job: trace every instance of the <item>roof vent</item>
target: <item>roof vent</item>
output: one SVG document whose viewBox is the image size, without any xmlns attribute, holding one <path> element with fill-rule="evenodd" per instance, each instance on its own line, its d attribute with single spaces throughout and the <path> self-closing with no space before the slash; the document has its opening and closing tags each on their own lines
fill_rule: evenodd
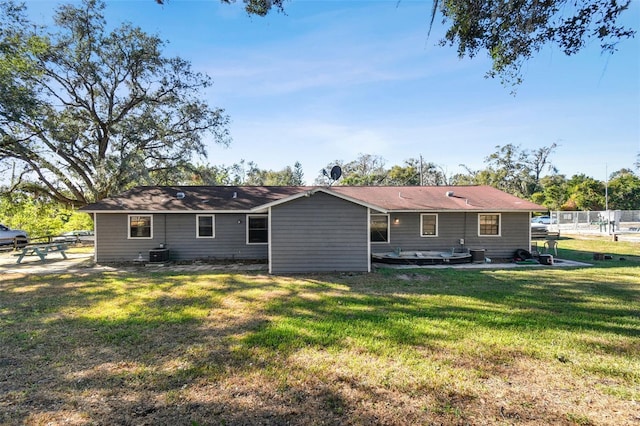
<svg viewBox="0 0 640 426">
<path fill-rule="evenodd" d="M 176 197 L 177 199 L 181 199 L 180 200 L 185 198 L 185 193 L 183 192 L 177 192 Z"/>
<path fill-rule="evenodd" d="M 447 197 L 452 197 L 454 196 L 454 192 L 452 191 L 447 191 L 446 194 Z"/>
<path fill-rule="evenodd" d="M 236 199 L 238 195 L 237 192 L 234 191 L 232 197 L 234 199 Z"/>
</svg>

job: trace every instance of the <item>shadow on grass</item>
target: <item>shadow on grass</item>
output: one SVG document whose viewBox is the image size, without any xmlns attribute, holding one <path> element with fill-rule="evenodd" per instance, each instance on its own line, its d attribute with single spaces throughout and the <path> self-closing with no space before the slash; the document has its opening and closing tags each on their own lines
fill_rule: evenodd
<svg viewBox="0 0 640 426">
<path fill-rule="evenodd" d="M 411 272 L 389 270 L 367 275 L 313 275 L 290 277 L 196 273 L 191 275 L 168 273 L 150 274 L 28 277 L 0 284 L 0 371 L 0 423 L 13 424 L 59 422 L 70 417 L 74 423 L 147 424 L 311 424 L 321 421 L 332 424 L 398 424 L 409 422 L 465 422 L 465 407 L 476 399 L 461 385 L 445 381 L 433 383 L 418 370 L 410 385 L 400 385 L 337 364 L 340 355 L 375 360 L 392 374 L 400 354 L 427 371 L 426 361 L 414 354 L 435 354 L 495 332 L 514 340 L 486 349 L 487 362 L 504 361 L 520 351 L 523 356 L 540 357 L 535 348 L 518 348 L 518 344 L 574 333 L 606 337 L 581 338 L 586 351 L 638 355 L 638 348 L 629 342 L 640 335 L 638 275 L 627 267 L 612 271 L 608 269 L 527 270 L 507 271 L 419 270 Z M 415 406 L 407 406 L 396 394 L 412 399 Z M 624 376 L 616 371 L 606 374 Z"/>
<path fill-rule="evenodd" d="M 80 278 L 67 276 L 29 277 L 0 284 L 0 345 L 3 349 L 0 359 L 0 424 L 54 423 L 143 424 L 268 424 L 311 423 L 317 415 L 337 424 L 344 415 L 346 402 L 331 386 L 320 381 L 314 386 L 289 386 L 286 391 L 277 390 L 278 378 L 264 377 L 254 382 L 250 377 L 272 367 L 271 360 L 258 358 L 242 342 L 244 337 L 267 327 L 268 321 L 260 310 L 259 301 L 265 297 L 279 297 L 285 291 L 268 278 L 222 275 L 201 277 L 158 274 L 117 277 L 98 275 Z M 193 280 L 201 280 L 202 288 L 193 288 Z M 362 416 L 362 422 L 375 422 Z"/>
<path fill-rule="evenodd" d="M 616 242 L 609 238 L 597 238 L 589 240 L 578 238 L 563 237 L 558 242 L 558 257 L 564 259 L 568 259 L 582 262 L 591 263 L 599 267 L 639 266 L 640 266 L 640 246 L 636 243 L 624 242 L 622 241 Z M 594 254 L 607 255 L 611 259 L 604 260 L 597 258 Z"/>
</svg>

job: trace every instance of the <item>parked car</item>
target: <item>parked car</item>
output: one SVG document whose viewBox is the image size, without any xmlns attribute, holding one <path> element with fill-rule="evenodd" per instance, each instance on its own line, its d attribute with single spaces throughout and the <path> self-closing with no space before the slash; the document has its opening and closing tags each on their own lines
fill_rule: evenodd
<svg viewBox="0 0 640 426">
<path fill-rule="evenodd" d="M 540 231 L 546 231 L 548 228 L 548 226 L 542 223 L 536 223 L 532 222 L 531 225 L 531 229 L 533 232 Z"/>
<path fill-rule="evenodd" d="M 550 216 L 535 216 L 537 217 L 533 217 L 531 221 L 533 223 L 537 223 L 547 225 L 551 224 L 551 220 Z"/>
<path fill-rule="evenodd" d="M 25 231 L 21 230 L 13 230 L 8 227 L 4 225 L 0 224 L 0 246 L 16 245 L 19 247 L 24 247 L 28 242 L 28 235 Z"/>
<path fill-rule="evenodd" d="M 62 242 L 75 243 L 87 241 L 93 241 L 94 235 L 94 231 L 84 230 L 77 230 L 73 231 L 69 231 L 59 236 L 53 237 L 52 241 L 58 243 Z"/>
</svg>

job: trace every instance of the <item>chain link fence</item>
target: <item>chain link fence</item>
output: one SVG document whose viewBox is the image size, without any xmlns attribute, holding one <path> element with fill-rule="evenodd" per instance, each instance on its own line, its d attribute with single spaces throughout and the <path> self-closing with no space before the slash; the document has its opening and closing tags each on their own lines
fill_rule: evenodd
<svg viewBox="0 0 640 426">
<path fill-rule="evenodd" d="M 615 234 L 637 234 L 640 239 L 640 210 L 611 210 L 607 211 L 552 211 L 550 214 L 551 223 L 548 228 L 553 231 L 557 231 L 568 234 L 576 233 L 608 235 Z"/>
</svg>

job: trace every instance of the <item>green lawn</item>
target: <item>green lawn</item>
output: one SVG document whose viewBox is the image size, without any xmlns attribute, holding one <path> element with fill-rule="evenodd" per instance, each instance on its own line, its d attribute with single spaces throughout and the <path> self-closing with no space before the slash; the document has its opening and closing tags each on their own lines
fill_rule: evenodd
<svg viewBox="0 0 640 426">
<path fill-rule="evenodd" d="M 533 268 L 478 270 L 431 269 L 409 270 L 384 269 L 372 274 L 345 274 L 280 277 L 261 274 L 200 273 L 116 273 L 52 276 L 3 277 L 0 287 L 0 424 L 155 424 L 190 425 L 221 424 L 535 424 L 628 425 L 640 423 L 640 253 L 637 244 L 600 240 L 560 240 L 561 257 L 591 261 L 593 251 L 611 254 L 613 259 L 582 268 Z"/>
</svg>

